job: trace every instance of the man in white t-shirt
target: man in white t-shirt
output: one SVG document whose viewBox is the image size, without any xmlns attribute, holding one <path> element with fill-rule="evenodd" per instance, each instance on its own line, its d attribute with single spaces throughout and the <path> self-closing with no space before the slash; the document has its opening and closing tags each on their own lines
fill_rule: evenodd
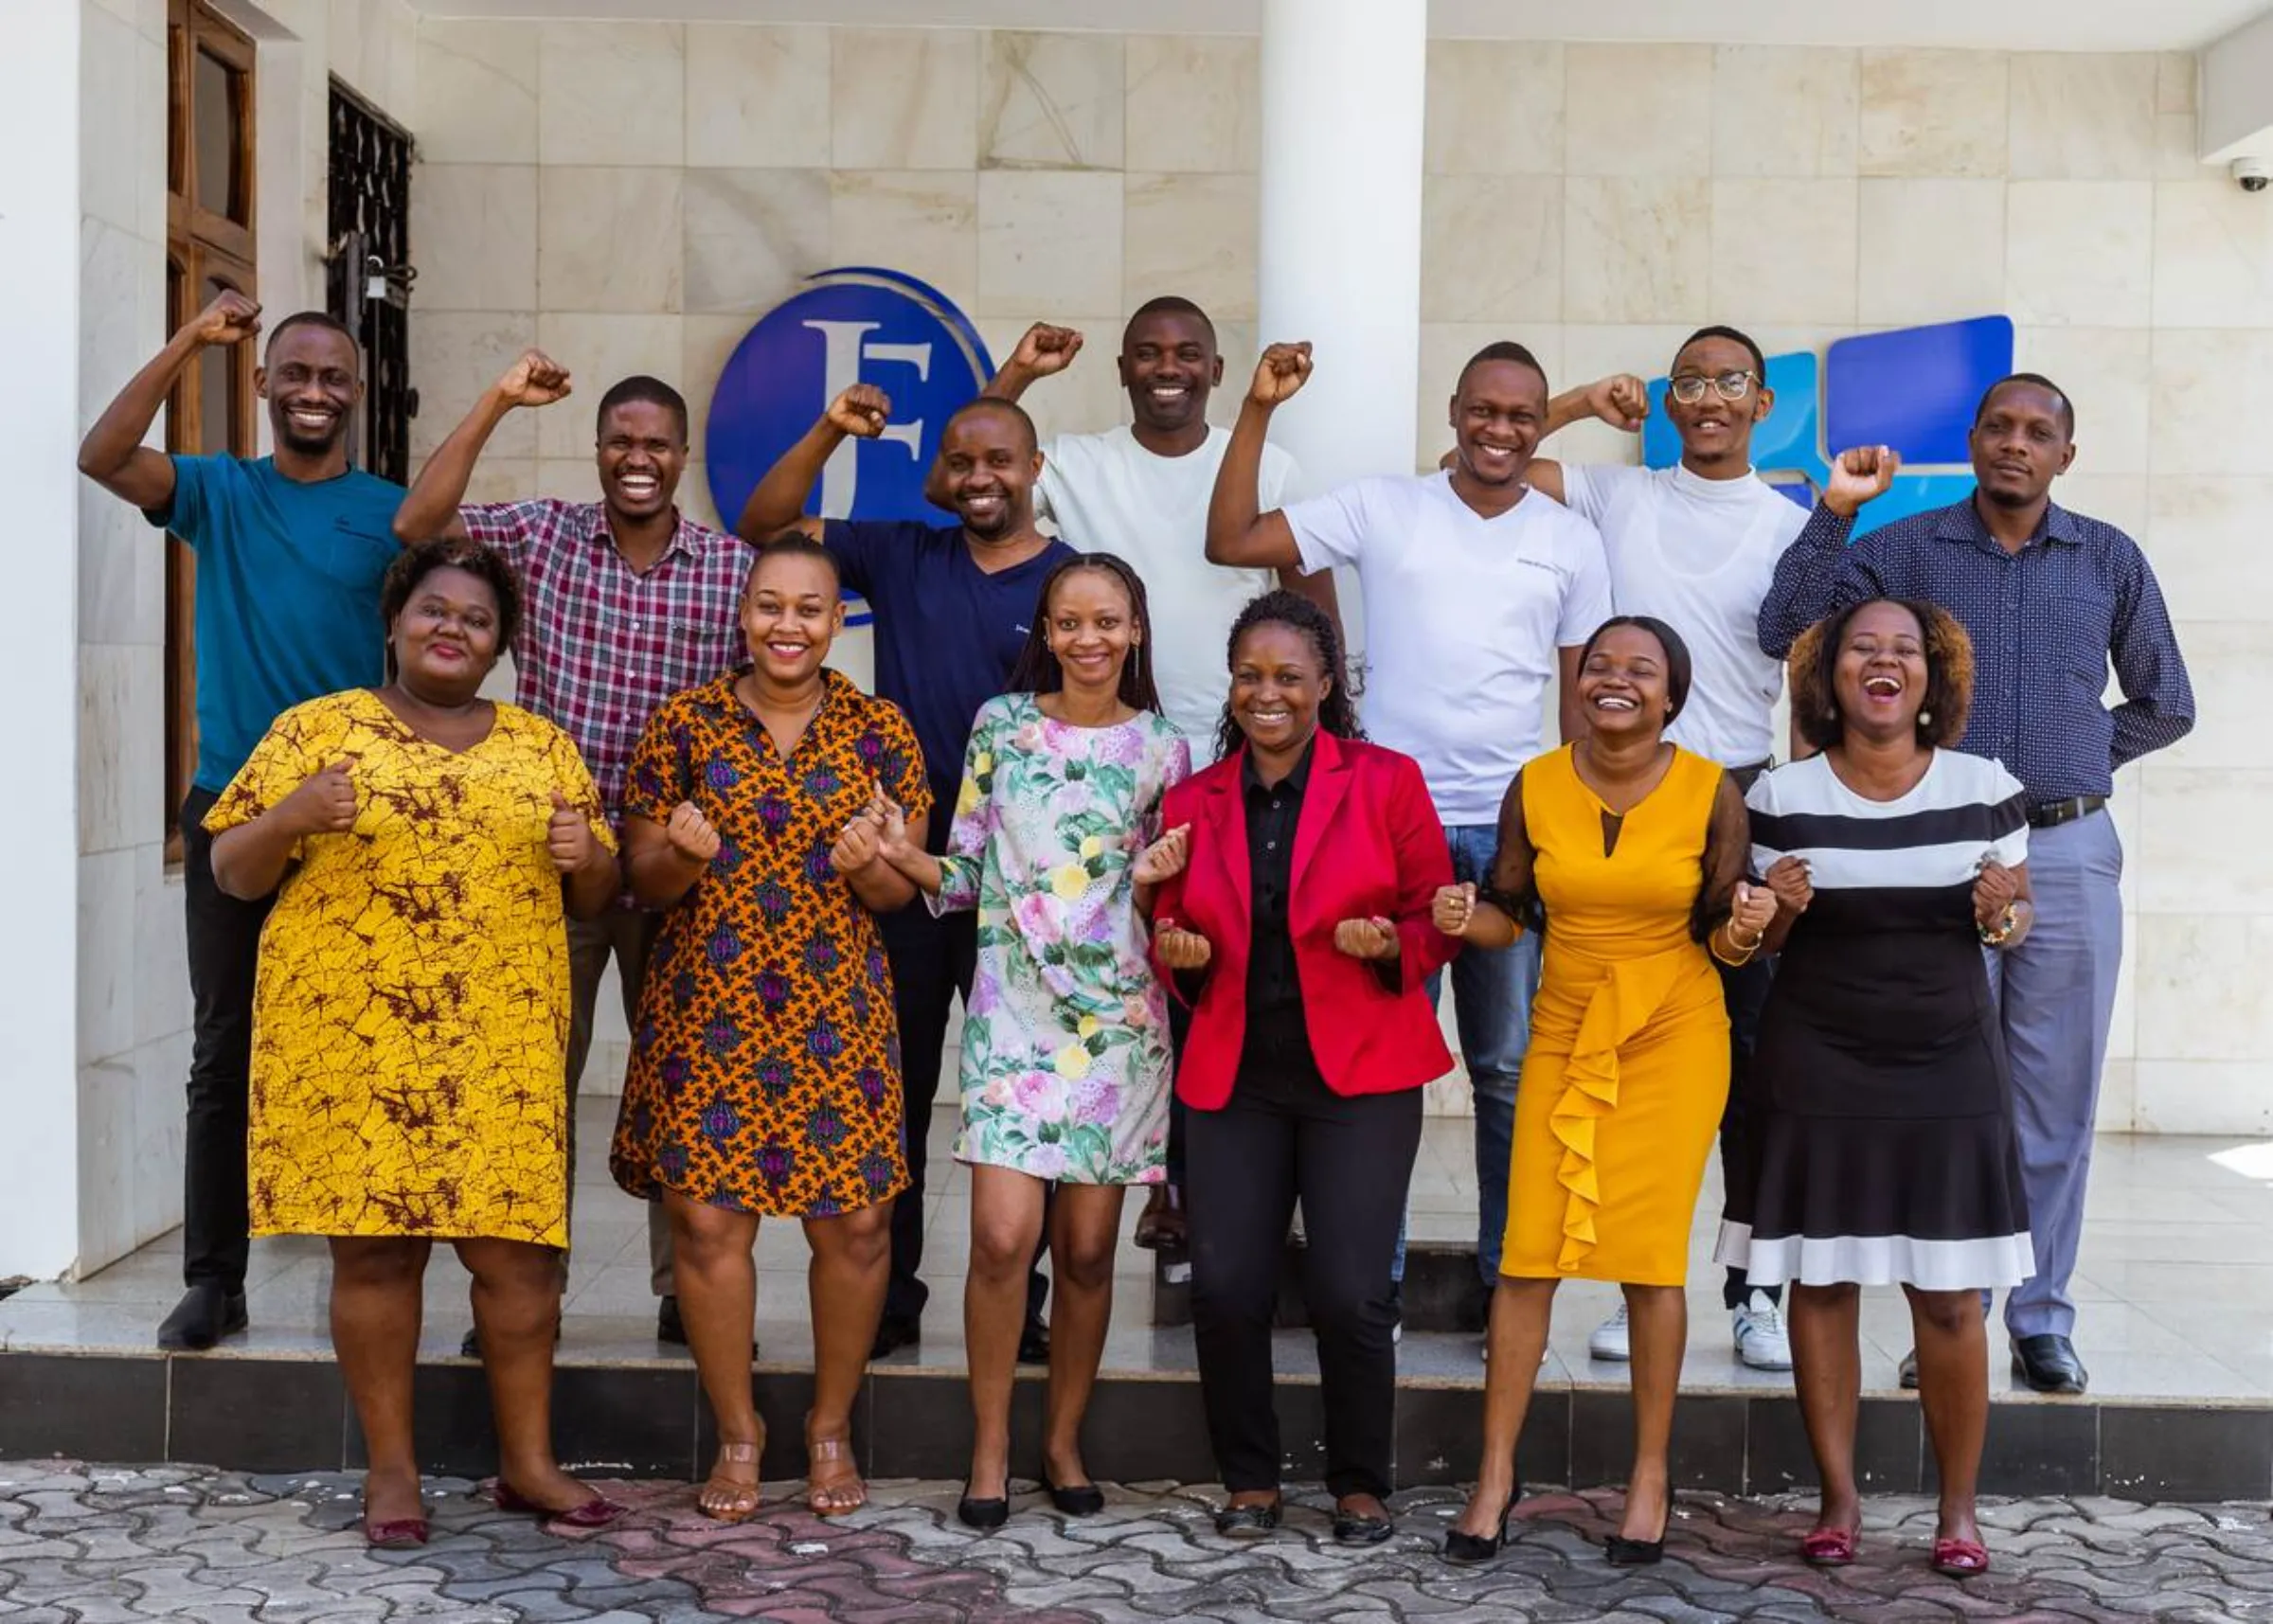
<svg viewBox="0 0 2273 1624">
<path fill-rule="evenodd" d="M 1542 367 L 1523 346 L 1501 342 L 1482 348 L 1462 370 L 1449 407 L 1457 445 L 1452 468 L 1429 475 L 1366 478 L 1277 511 L 1259 511 L 1253 491 L 1272 412 L 1299 389 L 1312 369 L 1309 345 L 1271 345 L 1260 364 L 1224 459 L 1208 517 L 1208 558 L 1244 567 L 1355 567 L 1361 582 L 1369 647 L 1363 717 L 1373 741 L 1417 758 L 1448 835 L 1456 880 L 1488 885 L 1502 800 L 1518 769 L 1540 750 L 1546 687 L 1559 679 L 1563 735 L 1578 731 L 1576 670 L 1584 642 L 1611 613 L 1611 585 L 1602 542 L 1591 524 L 1530 491 L 1526 473 L 1548 421 L 1548 387 Z M 1465 951 L 1451 966 L 1458 1027 L 1475 1095 L 1479 1272 L 1486 1286 L 1495 1283 L 1506 1216 L 1514 1100 L 1540 961 L 1537 937 L 1528 933 L 1505 952 Z"/>
<path fill-rule="evenodd" d="M 1222 382 L 1223 363 L 1212 320 L 1191 300 L 1171 295 L 1148 300 L 1127 321 L 1116 366 L 1131 402 L 1132 422 L 1098 433 L 1060 435 L 1047 445 L 1034 508 L 1077 550 L 1113 552 L 1134 566 L 1147 589 L 1154 676 L 1166 716 L 1190 737 L 1196 764 L 1213 760 L 1228 686 L 1227 638 L 1235 618 L 1248 600 L 1282 582 L 1335 612 L 1330 573 L 1306 580 L 1299 570 L 1226 568 L 1208 562 L 1204 551 L 1208 509 L 1230 434 L 1206 419 L 1209 394 Z M 1083 346 L 1079 330 L 1036 323 L 984 390 L 988 395 L 1017 402 L 1031 383 L 1065 371 Z M 1138 1245 L 1183 1246 L 1181 1105 L 1173 1102 L 1166 1183 L 1154 1187 L 1136 1230 Z M 1279 508 L 1297 473 L 1294 458 L 1279 447 L 1266 446 L 1255 480 L 1260 507 Z M 1171 1010 L 1181 1026 L 1182 1006 Z"/>
<path fill-rule="evenodd" d="M 1783 688 L 1783 665 L 1761 648 L 1756 623 L 1778 562 L 1805 524 L 1808 511 L 1759 478 L 1750 461 L 1752 433 L 1773 407 L 1764 356 L 1754 340 L 1733 328 L 1705 327 L 1683 343 L 1670 367 L 1666 411 L 1682 442 L 1682 460 L 1672 469 L 1560 464 L 1541 457 L 1530 464 L 1530 483 L 1598 526 L 1607 555 L 1617 613 L 1662 618 L 1680 634 L 1693 656 L 1693 681 L 1688 705 L 1668 734 L 1674 741 L 1727 767 L 1746 789 L 1774 755 L 1773 710 Z M 1721 1133 L 1725 1184 L 1744 1177 L 1748 1062 L 1773 971 L 1765 957 L 1722 973 L 1731 1026 L 1732 1083 Z M 1742 1269 L 1730 1267 L 1723 1290 L 1738 1357 L 1755 1369 L 1789 1370 L 1793 1362 L 1781 1312 L 1781 1289 L 1751 1289 Z M 1548 410 L 1547 432 L 1589 416 L 1636 432 L 1650 409 L 1646 387 L 1638 377 L 1619 375 L 1554 398 Z M 1594 1357 L 1622 1361 L 1630 1355 L 1623 1306 L 1589 1340 Z"/>
</svg>

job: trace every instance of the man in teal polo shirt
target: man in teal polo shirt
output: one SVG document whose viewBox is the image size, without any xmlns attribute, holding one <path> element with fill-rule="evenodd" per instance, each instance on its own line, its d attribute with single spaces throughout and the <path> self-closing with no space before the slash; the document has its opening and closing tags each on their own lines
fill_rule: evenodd
<svg viewBox="0 0 2273 1624">
<path fill-rule="evenodd" d="M 198 765 L 180 812 L 194 1035 L 185 1146 L 184 1296 L 158 1330 L 160 1347 L 201 1350 L 246 1325 L 244 1284 L 248 1255 L 246 1146 L 253 989 L 259 938 L 268 903 L 230 900 L 214 885 L 203 818 L 277 714 L 308 698 L 384 681 L 384 637 L 378 616 L 380 580 L 398 551 L 390 524 L 403 489 L 348 466 L 348 431 L 363 392 L 356 342 L 342 324 L 320 312 L 299 312 L 276 325 L 254 380 L 273 427 L 274 456 L 170 455 L 141 443 L 179 380 L 202 352 L 249 342 L 260 330 L 258 304 L 226 292 L 190 321 L 128 384 L 82 441 L 80 470 L 188 544 L 196 555 L 195 635 Z"/>
</svg>

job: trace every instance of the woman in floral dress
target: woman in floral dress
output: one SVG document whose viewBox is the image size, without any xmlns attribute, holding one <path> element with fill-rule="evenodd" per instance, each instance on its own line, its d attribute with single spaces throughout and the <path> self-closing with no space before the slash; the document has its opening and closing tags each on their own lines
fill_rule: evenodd
<svg viewBox="0 0 2273 1624">
<path fill-rule="evenodd" d="M 1124 1187 L 1163 1179 L 1172 1064 L 1164 992 L 1149 965 L 1139 895 L 1180 870 L 1185 846 L 1179 830 L 1154 841 L 1164 793 L 1190 774 L 1189 743 L 1160 714 L 1150 664 L 1144 588 L 1127 563 L 1106 553 L 1070 558 L 1046 580 L 1033 633 L 1005 695 L 983 705 L 975 722 L 947 855 L 934 859 L 905 834 L 895 809 L 880 801 L 886 858 L 925 893 L 934 911 L 978 910 L 978 961 L 961 1040 L 959 1160 L 973 1167 L 973 1223 L 964 1314 L 976 1424 L 972 1471 L 958 1515 L 972 1527 L 996 1527 L 1008 1517 L 1010 1407 L 1029 1265 L 1043 1227 L 1047 1187 L 1057 1185 L 1050 1242 L 1055 1290 L 1043 1485 L 1064 1513 L 1085 1516 L 1104 1503 L 1083 1468 L 1078 1435 L 1109 1321 L 1114 1259 Z"/>
</svg>

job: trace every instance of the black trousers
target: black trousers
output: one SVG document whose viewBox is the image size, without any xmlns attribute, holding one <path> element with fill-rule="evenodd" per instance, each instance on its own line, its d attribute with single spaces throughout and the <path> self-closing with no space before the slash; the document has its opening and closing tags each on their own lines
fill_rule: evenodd
<svg viewBox="0 0 2273 1624">
<path fill-rule="evenodd" d="M 215 1284 L 234 1294 L 244 1287 L 249 1254 L 247 1160 L 250 1052 L 259 941 L 272 901 L 246 902 L 222 894 L 214 881 L 210 862 L 212 840 L 201 824 L 219 796 L 194 787 L 185 798 L 178 816 L 184 849 L 185 914 L 189 980 L 193 1002 L 193 1049 L 188 1083 L 185 1147 L 184 1276 L 186 1285 Z"/>
<path fill-rule="evenodd" d="M 928 1303 L 929 1288 L 921 1277 L 929 1131 L 942 1075 L 944 1040 L 956 998 L 968 999 L 975 971 L 975 915 L 967 911 L 935 919 L 920 899 L 879 920 L 893 979 L 895 1015 L 900 1035 L 903 1102 L 903 1148 L 910 1183 L 895 1203 L 892 1215 L 890 1274 L 884 1312 L 891 1318 L 919 1319 Z M 1029 1274 L 1027 1318 L 1039 1319 L 1046 1304 L 1049 1278 L 1037 1267 Z M 1046 1221 L 1036 1265 L 1048 1243 Z"/>
<path fill-rule="evenodd" d="M 1389 1494 L 1393 1453 L 1396 1314 L 1390 1271 L 1423 1121 L 1422 1090 L 1345 1098 L 1312 1075 L 1257 1080 L 1244 1075 L 1223 1110 L 1188 1112 L 1185 1169 L 1192 1246 L 1192 1315 L 1208 1425 L 1222 1481 L 1232 1492 L 1278 1488 L 1282 1455 L 1273 1400 L 1272 1327 L 1282 1257 L 1295 1203 L 1301 1201 L 1304 1225 L 1302 1290 L 1317 1345 L 1324 1412 L 1326 1487 L 1333 1495 Z"/>
<path fill-rule="evenodd" d="M 1756 958 L 1738 968 L 1718 964 L 1730 1025 L 1731 1059 L 1730 1084 L 1719 1138 L 1725 1190 L 1735 1188 L 1751 1177 L 1750 1166 L 1751 1062 L 1762 1014 L 1773 979 L 1773 959 Z M 1745 1303 L 1752 1289 L 1742 1267 L 1728 1266 L 1724 1288 L 1725 1307 L 1732 1312 Z M 1772 1300 L 1781 1302 L 1781 1286 L 1759 1288 Z"/>
</svg>

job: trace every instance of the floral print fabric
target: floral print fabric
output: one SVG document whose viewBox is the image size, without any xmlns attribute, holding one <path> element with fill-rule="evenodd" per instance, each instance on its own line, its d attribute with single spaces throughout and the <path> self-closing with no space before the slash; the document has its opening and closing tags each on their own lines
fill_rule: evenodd
<svg viewBox="0 0 2273 1624">
<path fill-rule="evenodd" d="M 1148 936 L 1134 907 L 1130 869 L 1147 843 L 1157 836 L 1161 797 L 1190 772 L 1189 744 L 1172 725 L 1152 711 L 1110 727 L 1083 727 L 1049 720 L 1030 694 L 989 701 L 975 721 L 935 913 L 976 908 L 978 958 L 961 1039 L 959 1162 L 1008 1168 L 1046 1180 L 1101 1185 L 1154 1184 L 1163 1178 L 1172 1065 L 1165 994 L 1147 960 Z"/>
</svg>

